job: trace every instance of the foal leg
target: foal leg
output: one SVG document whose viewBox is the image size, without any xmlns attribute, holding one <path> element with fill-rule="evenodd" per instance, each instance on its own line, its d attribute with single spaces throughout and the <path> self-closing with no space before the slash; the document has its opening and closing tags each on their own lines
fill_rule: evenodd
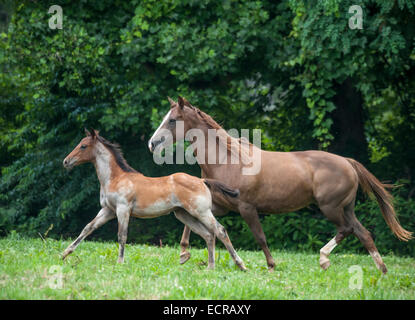
<svg viewBox="0 0 415 320">
<path fill-rule="evenodd" d="M 116 213 L 118 221 L 118 234 L 119 250 L 118 263 L 123 263 L 124 261 L 124 250 L 127 239 L 128 227 L 129 220 L 130 214 L 130 210 L 127 206 L 123 205 L 117 207 Z"/>
<path fill-rule="evenodd" d="M 180 243 L 181 250 L 180 257 L 180 264 L 183 264 L 189 260 L 191 256 L 190 252 L 188 251 L 187 250 L 189 246 L 189 242 L 191 231 L 191 230 L 186 224 L 184 228 L 184 229 Z M 224 208 L 219 206 L 214 202 L 212 202 L 212 212 L 214 216 L 220 216 L 225 215 L 228 211 L 228 210 Z"/>
<path fill-rule="evenodd" d="M 193 217 L 183 209 L 179 208 L 175 210 L 175 217 L 187 226 L 190 235 L 190 230 L 196 233 L 202 237 L 206 242 L 208 249 L 208 269 L 214 269 L 215 265 L 215 238 L 214 234 L 207 229 L 202 223 Z"/>
<path fill-rule="evenodd" d="M 102 208 L 97 215 L 91 222 L 87 224 L 78 237 L 73 243 L 69 245 L 62 255 L 62 259 L 65 259 L 69 254 L 73 252 L 83 239 L 85 238 L 95 230 L 110 220 L 114 218 L 115 218 L 115 214 L 111 209 L 107 208 Z"/>
<path fill-rule="evenodd" d="M 238 255 L 235 250 L 229 238 L 225 229 L 215 218 L 212 213 L 210 209 L 209 209 L 199 214 L 195 213 L 191 214 L 200 221 L 209 230 L 214 233 L 214 235 L 220 239 L 227 249 L 235 263 L 241 270 L 247 270 L 242 260 Z"/>
<path fill-rule="evenodd" d="M 241 203 L 238 208 L 242 218 L 245 220 L 254 236 L 255 239 L 262 249 L 265 255 L 269 271 L 274 271 L 275 263 L 270 251 L 267 245 L 266 237 L 263 231 L 259 218 L 257 211 L 255 207 L 251 205 L 246 203 Z"/>
</svg>

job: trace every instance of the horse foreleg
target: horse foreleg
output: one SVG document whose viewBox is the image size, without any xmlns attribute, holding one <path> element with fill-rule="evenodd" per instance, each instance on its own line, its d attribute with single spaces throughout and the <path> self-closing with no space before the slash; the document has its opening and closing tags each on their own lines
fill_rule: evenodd
<svg viewBox="0 0 415 320">
<path fill-rule="evenodd" d="M 190 235 L 190 230 L 201 236 L 206 242 L 208 249 L 208 269 L 214 269 L 215 265 L 215 235 L 208 230 L 203 224 L 193 217 L 183 209 L 175 209 L 175 217 L 187 226 Z M 190 252 L 189 255 L 190 258 Z"/>
<path fill-rule="evenodd" d="M 62 259 L 65 259 L 69 254 L 73 252 L 83 239 L 85 238 L 95 230 L 110 220 L 114 218 L 115 218 L 115 214 L 111 209 L 107 208 L 102 208 L 97 215 L 91 222 L 87 224 L 78 237 L 78 238 L 67 247 L 62 256 Z"/>
<path fill-rule="evenodd" d="M 130 209 L 126 206 L 118 206 L 116 212 L 117 217 L 118 221 L 118 234 L 119 250 L 118 263 L 123 263 L 124 261 L 124 252 L 125 246 L 127 239 L 128 228 L 130 213 Z"/>
<path fill-rule="evenodd" d="M 253 206 L 245 203 L 241 203 L 238 208 L 242 218 L 243 218 L 248 225 L 255 238 L 257 242 L 261 247 L 265 255 L 269 271 L 274 271 L 275 263 L 267 244 L 266 237 L 263 231 L 259 218 L 256 208 Z"/>
<path fill-rule="evenodd" d="M 189 260 L 191 255 L 187 250 L 189 246 L 189 242 L 191 230 L 185 223 L 185 225 L 180 243 L 181 250 L 180 255 L 180 264 L 183 264 Z"/>
</svg>

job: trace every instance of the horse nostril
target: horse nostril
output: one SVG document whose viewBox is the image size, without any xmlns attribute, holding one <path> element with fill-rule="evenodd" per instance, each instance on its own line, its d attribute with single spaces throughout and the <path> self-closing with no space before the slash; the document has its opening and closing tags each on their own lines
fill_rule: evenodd
<svg viewBox="0 0 415 320">
<path fill-rule="evenodd" d="M 155 145 L 154 142 L 151 142 L 151 150 L 154 150 L 155 149 Z"/>
</svg>

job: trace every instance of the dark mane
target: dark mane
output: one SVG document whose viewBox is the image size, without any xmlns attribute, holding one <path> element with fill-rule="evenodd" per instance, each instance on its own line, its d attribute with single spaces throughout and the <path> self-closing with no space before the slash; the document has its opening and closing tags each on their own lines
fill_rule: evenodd
<svg viewBox="0 0 415 320">
<path fill-rule="evenodd" d="M 223 130 L 226 134 L 227 136 L 226 147 L 228 151 L 233 152 L 237 152 L 240 154 L 242 148 L 241 139 L 242 138 L 236 138 L 237 144 L 237 149 L 232 150 L 232 145 L 231 141 L 234 140 L 235 142 L 235 138 L 233 138 L 229 135 L 227 134 L 225 129 L 221 126 L 209 115 L 202 111 L 198 108 L 193 106 L 186 100 L 185 101 L 185 105 L 194 111 L 199 120 L 206 124 L 209 129 Z M 252 143 L 248 142 L 250 141 L 245 141 L 244 146 L 249 148 L 253 147 Z"/>
<path fill-rule="evenodd" d="M 193 111 L 195 111 L 197 116 L 211 129 L 215 129 L 220 130 L 218 129 L 223 129 L 213 118 L 198 108 L 193 106 L 189 103 L 186 100 L 186 106 L 190 107 Z"/>
<path fill-rule="evenodd" d="M 139 172 L 130 166 L 128 164 L 124 157 L 119 145 L 119 144 L 110 142 L 104 138 L 100 136 L 97 136 L 98 141 L 99 141 L 113 154 L 116 161 L 116 162 L 124 172 L 132 172 L 139 173 Z"/>
</svg>

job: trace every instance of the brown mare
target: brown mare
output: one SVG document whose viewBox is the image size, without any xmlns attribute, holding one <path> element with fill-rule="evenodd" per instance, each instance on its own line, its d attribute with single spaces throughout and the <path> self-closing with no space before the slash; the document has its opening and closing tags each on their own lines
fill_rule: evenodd
<svg viewBox="0 0 415 320">
<path fill-rule="evenodd" d="M 219 180 L 230 187 L 240 191 L 240 197 L 231 203 L 222 201 L 213 196 L 213 214 L 218 215 L 226 214 L 228 210 L 239 212 L 248 225 L 264 253 L 270 270 L 274 269 L 275 264 L 267 244 L 266 239 L 257 213 L 269 213 L 276 214 L 295 211 L 313 203 L 317 205 L 323 213 L 337 227 L 337 235 L 320 250 L 320 265 L 325 271 L 330 265 L 328 257 L 331 251 L 348 235 L 353 234 L 358 238 L 371 255 L 378 269 L 385 273 L 387 269 L 378 252 L 370 233 L 356 218 L 354 210 L 356 195 L 359 183 L 365 193 L 374 195 L 380 207 L 384 219 L 397 238 L 406 241 L 412 238 L 412 233 L 402 228 L 397 219 L 392 203 L 392 195 L 385 189 L 392 186 L 383 184 L 356 160 L 321 151 L 285 152 L 271 152 L 261 150 L 249 143 L 250 153 L 255 147 L 260 154 L 260 172 L 255 175 L 242 175 L 241 170 L 245 164 L 242 160 L 240 164 L 222 163 L 209 164 L 207 158 L 203 163 L 198 159 L 203 177 Z M 149 141 L 150 152 L 165 140 L 159 130 L 164 129 L 170 130 L 174 142 L 182 140 L 190 129 L 198 129 L 204 132 L 205 141 L 198 147 L 197 141 L 193 140 L 197 151 L 208 146 L 208 129 L 223 129 L 208 115 L 190 104 L 186 99 L 179 97 L 177 103 L 169 98 L 171 108 L 158 129 Z M 181 264 L 190 259 L 190 254 L 187 250 L 190 232 L 189 228 L 185 227 L 181 242 Z M 178 121 L 183 121 L 183 132 L 176 132 L 175 128 Z M 240 150 L 247 147 L 240 143 Z M 228 140 L 234 139 L 225 133 Z M 228 157 L 233 150 L 228 148 Z M 206 158 L 209 150 L 204 150 Z"/>
<path fill-rule="evenodd" d="M 147 177 L 130 167 L 123 157 L 118 145 L 110 143 L 102 137 L 93 129 L 91 133 L 86 130 L 87 135 L 63 161 L 64 167 L 68 169 L 83 163 L 90 162 L 94 164 L 101 187 L 100 194 L 100 203 L 102 208 L 97 215 L 83 230 L 79 236 L 63 253 L 63 259 L 75 250 L 81 241 L 96 229 L 112 219 L 118 218 L 119 263 L 124 262 L 124 248 L 127 238 L 128 225 L 130 216 L 141 218 L 153 218 L 175 212 L 176 217 L 192 230 L 205 239 L 208 247 L 208 269 L 214 268 L 215 260 L 215 235 L 223 242 L 238 267 L 242 270 L 246 269 L 243 262 L 234 249 L 224 227 L 218 223 L 211 212 L 212 200 L 209 188 L 215 193 L 217 198 L 237 198 L 238 192 L 230 189 L 221 183 L 208 179 L 202 179 L 182 173 L 178 173 L 168 176 L 156 178 Z"/>
</svg>

